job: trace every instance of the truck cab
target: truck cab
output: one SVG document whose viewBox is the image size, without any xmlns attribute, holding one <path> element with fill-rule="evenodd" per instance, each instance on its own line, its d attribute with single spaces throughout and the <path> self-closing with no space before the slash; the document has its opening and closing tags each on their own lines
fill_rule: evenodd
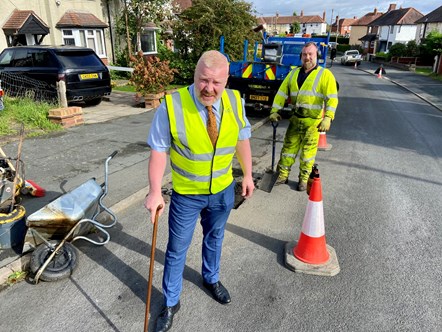
<svg viewBox="0 0 442 332">
<path fill-rule="evenodd" d="M 248 47 L 248 40 L 244 41 L 244 56 L 242 61 L 229 61 L 230 65 L 228 88 L 238 90 L 245 101 L 246 110 L 268 115 L 270 111 L 274 98 L 282 82 L 291 70 L 301 65 L 301 51 L 304 45 L 309 42 L 315 42 L 318 47 L 318 65 L 325 67 L 328 46 L 329 36 L 323 37 L 266 37 L 265 34 L 261 43 L 257 42 L 254 46 L 253 59 L 248 59 L 247 55 Z M 224 40 L 221 36 L 221 52 L 224 53 Z M 288 104 L 282 111 L 290 111 L 291 107 Z"/>
</svg>

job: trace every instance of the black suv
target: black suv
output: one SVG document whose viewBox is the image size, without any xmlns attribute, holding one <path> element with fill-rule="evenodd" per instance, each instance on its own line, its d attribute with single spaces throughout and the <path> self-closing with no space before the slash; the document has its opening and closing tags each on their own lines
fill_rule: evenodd
<svg viewBox="0 0 442 332">
<path fill-rule="evenodd" d="M 67 46 L 56 47 L 52 46 L 18 46 L 4 49 L 0 55 L 0 78 L 3 82 L 3 87 L 7 93 L 18 95 L 17 89 L 23 89 L 23 85 L 27 85 L 26 89 L 31 89 L 34 95 L 42 94 L 41 90 L 45 90 L 44 95 L 57 98 L 57 81 L 64 81 L 66 85 L 66 95 L 68 103 L 84 101 L 87 105 L 96 105 L 100 103 L 103 97 L 111 94 L 111 81 L 108 69 L 92 49 L 83 47 Z M 27 78 L 23 81 L 17 81 L 21 77 Z"/>
</svg>

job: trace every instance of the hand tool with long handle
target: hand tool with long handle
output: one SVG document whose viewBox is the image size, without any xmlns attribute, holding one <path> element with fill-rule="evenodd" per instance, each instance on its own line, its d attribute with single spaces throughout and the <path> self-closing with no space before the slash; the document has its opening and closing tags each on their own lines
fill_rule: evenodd
<svg viewBox="0 0 442 332">
<path fill-rule="evenodd" d="M 145 317 L 144 332 L 147 332 L 148 330 L 149 313 L 150 309 L 151 294 L 153 274 L 154 265 L 155 257 L 155 253 L 157 233 L 158 225 L 159 212 L 162 208 L 164 206 L 160 205 L 159 204 L 156 211 L 153 229 L 151 248 L 150 263 L 149 275 L 148 284 L 147 296 L 146 305 Z"/>
<path fill-rule="evenodd" d="M 278 123 L 276 122 L 272 122 L 273 131 L 272 146 L 272 158 L 271 169 L 267 170 L 263 177 L 259 186 L 260 189 L 266 192 L 270 193 L 279 176 L 279 172 L 274 170 L 275 165 L 276 143 L 276 129 L 278 125 Z"/>
</svg>

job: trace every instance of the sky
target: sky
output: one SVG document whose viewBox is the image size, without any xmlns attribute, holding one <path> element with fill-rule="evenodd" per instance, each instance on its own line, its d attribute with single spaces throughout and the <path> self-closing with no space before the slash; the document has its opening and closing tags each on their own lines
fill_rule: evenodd
<svg viewBox="0 0 442 332">
<path fill-rule="evenodd" d="M 340 18 L 352 18 L 355 16 L 359 18 L 372 11 L 376 8 L 381 12 L 385 13 L 388 9 L 390 4 L 396 4 L 396 9 L 412 7 L 419 11 L 425 15 L 442 5 L 441 0 L 425 0 L 403 1 L 396 1 L 392 0 L 388 1 L 364 0 L 309 0 L 305 1 L 283 0 L 244 0 L 247 2 L 252 3 L 253 7 L 257 12 L 257 16 L 275 16 L 276 12 L 281 16 L 291 16 L 295 11 L 299 16 L 302 10 L 305 15 L 318 15 L 322 18 L 324 10 L 326 13 L 326 22 L 329 24 L 335 21 L 336 15 Z"/>
</svg>

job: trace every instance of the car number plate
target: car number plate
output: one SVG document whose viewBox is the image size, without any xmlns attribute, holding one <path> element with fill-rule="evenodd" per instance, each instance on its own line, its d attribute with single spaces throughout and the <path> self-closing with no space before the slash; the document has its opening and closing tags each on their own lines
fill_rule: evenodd
<svg viewBox="0 0 442 332">
<path fill-rule="evenodd" d="M 80 74 L 80 78 L 81 80 L 94 79 L 98 78 L 98 73 L 90 73 L 88 74 Z"/>
<path fill-rule="evenodd" d="M 249 96 L 250 100 L 261 101 L 267 101 L 270 99 L 268 98 L 270 97 L 266 96 L 251 95 Z"/>
</svg>

